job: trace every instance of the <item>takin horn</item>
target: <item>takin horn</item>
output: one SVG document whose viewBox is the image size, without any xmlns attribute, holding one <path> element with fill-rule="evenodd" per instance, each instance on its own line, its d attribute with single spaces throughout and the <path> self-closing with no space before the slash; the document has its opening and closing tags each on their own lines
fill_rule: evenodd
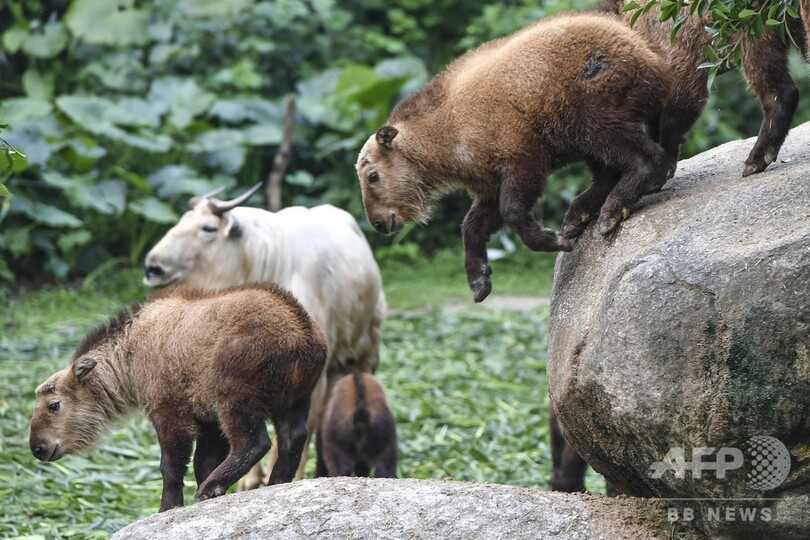
<svg viewBox="0 0 810 540">
<path fill-rule="evenodd" d="M 188 201 L 189 208 L 193 209 L 203 200 L 215 197 L 225 191 L 225 187 L 221 187 L 202 195 L 191 197 Z"/>
<path fill-rule="evenodd" d="M 241 195 L 229 201 L 223 201 L 213 198 L 209 198 L 208 203 L 213 213 L 220 216 L 226 212 L 240 205 L 249 199 L 262 186 L 262 182 L 259 182 L 249 190 Z"/>
</svg>

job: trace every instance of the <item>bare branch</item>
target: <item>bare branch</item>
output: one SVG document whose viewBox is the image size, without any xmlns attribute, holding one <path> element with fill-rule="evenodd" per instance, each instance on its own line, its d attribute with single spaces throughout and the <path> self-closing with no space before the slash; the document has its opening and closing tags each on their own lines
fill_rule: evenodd
<svg viewBox="0 0 810 540">
<path fill-rule="evenodd" d="M 268 181 L 266 187 L 266 193 L 267 209 L 271 211 L 277 211 L 281 209 L 281 191 L 283 179 L 287 168 L 291 152 L 292 144 L 292 139 L 295 126 L 295 119 L 296 105 L 294 96 L 290 96 L 287 102 L 287 110 L 284 125 L 282 141 L 273 159 L 273 165 L 268 177 Z"/>
</svg>

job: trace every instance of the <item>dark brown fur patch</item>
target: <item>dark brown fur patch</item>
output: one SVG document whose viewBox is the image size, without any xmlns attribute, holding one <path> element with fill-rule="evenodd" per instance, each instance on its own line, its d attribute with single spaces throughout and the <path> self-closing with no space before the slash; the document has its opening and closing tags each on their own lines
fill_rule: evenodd
<svg viewBox="0 0 810 540">
<path fill-rule="evenodd" d="M 89 332 L 76 348 L 73 355 L 73 360 L 77 359 L 86 354 L 104 341 L 115 336 L 126 327 L 130 325 L 141 308 L 139 304 L 133 304 L 131 311 L 124 308 L 120 309 L 107 323 L 100 325 Z"/>
<path fill-rule="evenodd" d="M 591 79 L 610 68 L 612 64 L 607 56 L 606 52 L 600 49 L 595 51 L 588 59 L 586 63 L 581 77 L 586 80 Z"/>
</svg>

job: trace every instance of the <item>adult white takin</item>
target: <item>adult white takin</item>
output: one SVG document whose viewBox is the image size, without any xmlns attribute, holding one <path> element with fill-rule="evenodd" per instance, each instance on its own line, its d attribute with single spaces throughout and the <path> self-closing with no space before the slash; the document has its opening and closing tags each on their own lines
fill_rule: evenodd
<svg viewBox="0 0 810 540">
<path fill-rule="evenodd" d="M 242 206 L 259 188 L 260 184 L 233 200 L 221 201 L 214 198 L 225 190 L 221 189 L 189 200 L 190 209 L 146 255 L 144 283 L 149 286 L 161 286 L 181 282 L 200 288 L 217 290 L 252 281 L 272 281 L 291 292 L 327 334 L 328 352 L 327 365 L 313 394 L 308 426 L 310 433 L 317 433 L 332 383 L 347 366 L 352 365 L 361 371 L 374 373 L 379 361 L 379 348 L 386 308 L 380 271 L 366 238 L 352 215 L 331 205 L 322 205 L 311 208 L 289 207 L 277 212 Z M 261 477 L 255 472 L 242 483 L 243 488 L 257 487 Z M 273 444 L 267 475 L 275 462 L 277 445 Z M 307 453 L 308 443 L 303 453 L 297 477 L 301 476 Z"/>
</svg>

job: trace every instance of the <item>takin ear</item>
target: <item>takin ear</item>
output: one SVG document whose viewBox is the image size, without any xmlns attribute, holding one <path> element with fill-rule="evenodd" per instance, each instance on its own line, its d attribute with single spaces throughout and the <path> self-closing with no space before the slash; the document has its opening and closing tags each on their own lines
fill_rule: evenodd
<svg viewBox="0 0 810 540">
<path fill-rule="evenodd" d="M 80 381 L 81 381 L 94 369 L 97 364 L 97 362 L 94 358 L 85 356 L 79 359 L 75 364 L 73 369 L 75 377 Z"/>
<path fill-rule="evenodd" d="M 235 237 L 240 235 L 242 231 L 242 224 L 231 212 L 227 212 L 224 217 L 226 222 L 224 232 L 225 237 Z"/>
<path fill-rule="evenodd" d="M 376 133 L 376 140 L 378 144 L 382 146 L 388 150 L 392 150 L 392 142 L 398 133 L 398 130 L 392 126 L 386 125 L 379 129 Z"/>
</svg>

